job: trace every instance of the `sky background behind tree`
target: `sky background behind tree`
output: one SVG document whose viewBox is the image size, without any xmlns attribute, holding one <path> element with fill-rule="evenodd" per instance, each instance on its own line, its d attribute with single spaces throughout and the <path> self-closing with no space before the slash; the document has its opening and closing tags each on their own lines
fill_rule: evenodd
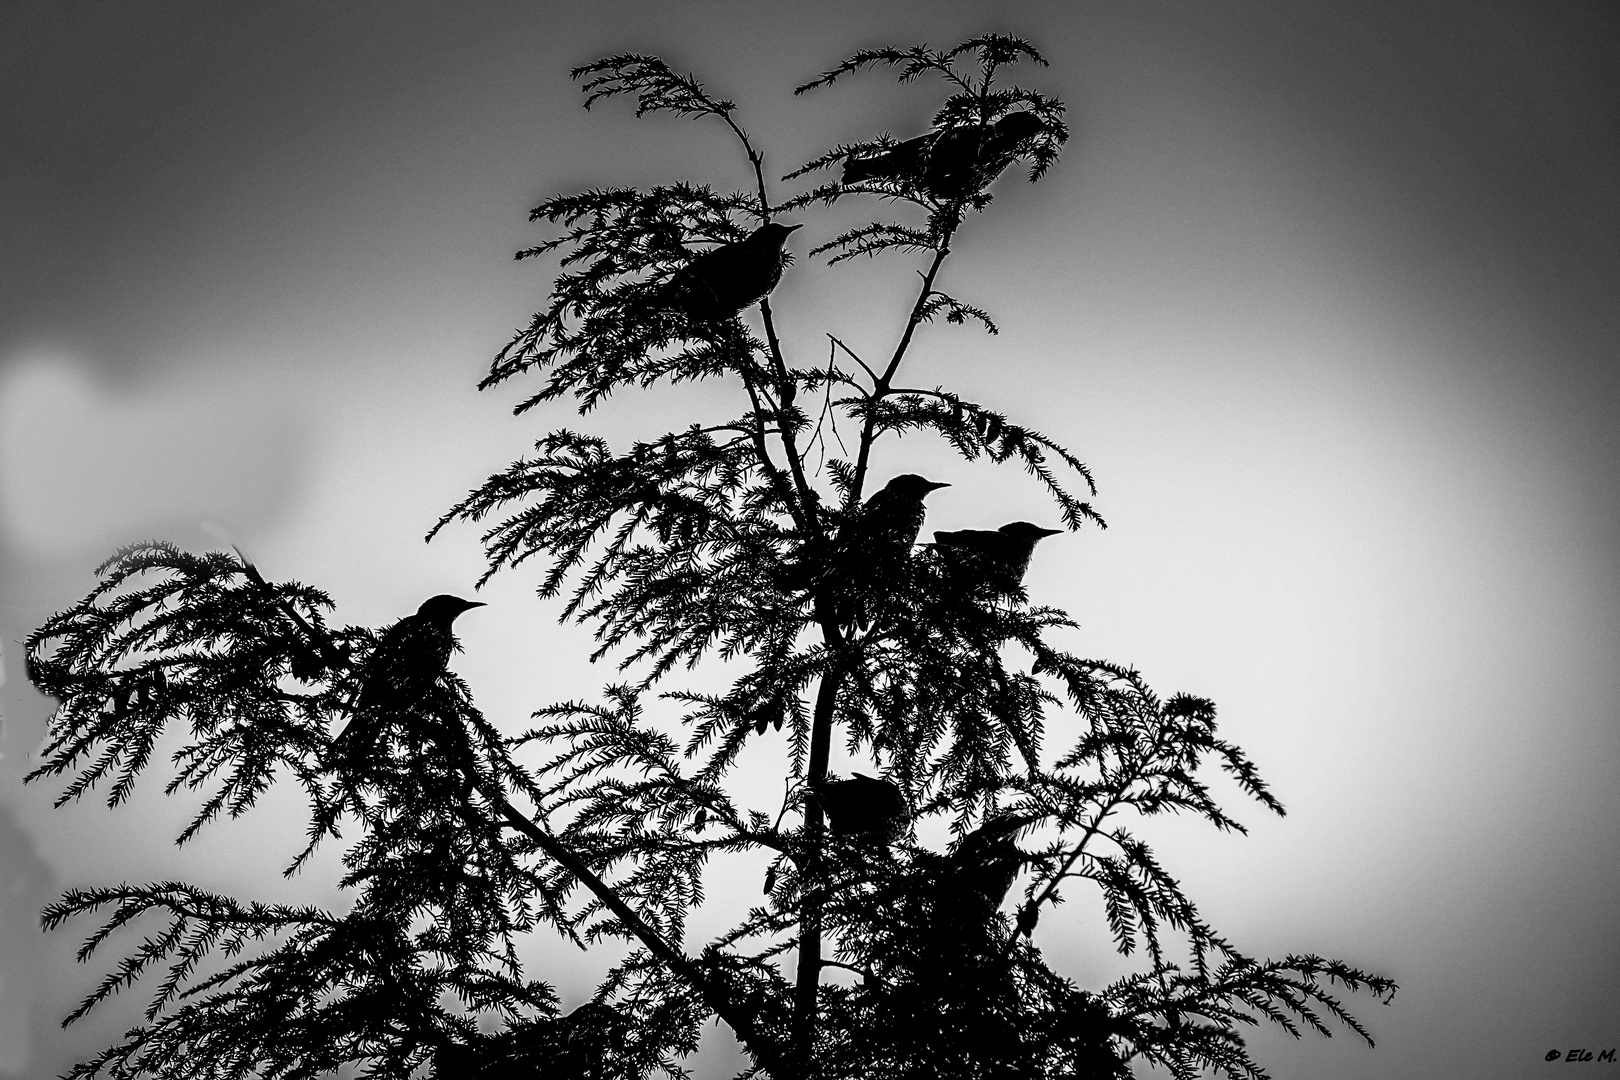
<svg viewBox="0 0 1620 1080">
<path fill-rule="evenodd" d="M 55 1026 L 100 974 L 71 962 L 82 928 L 39 936 L 36 910 L 66 886 L 181 876 L 246 897 L 330 899 L 329 877 L 279 878 L 297 843 L 296 802 L 274 800 L 178 853 L 170 841 L 186 815 L 149 776 L 134 811 L 50 810 L 51 785 L 22 788 L 49 709 L 25 682 L 20 641 L 92 587 L 91 569 L 121 543 L 156 535 L 198 549 L 236 538 L 271 577 L 312 582 L 335 595 L 335 621 L 385 625 L 436 592 L 467 592 L 483 566 L 472 527 L 420 542 L 440 512 L 547 431 L 567 424 L 627 440 L 735 406 L 703 385 L 618 400 L 583 422 L 563 406 L 512 419 L 528 383 L 475 393 L 491 355 L 543 300 L 550 267 L 510 259 L 543 236 L 525 212 L 556 191 L 687 179 L 744 188 L 749 177 L 720 125 L 631 119 L 623 102 L 584 111 L 567 69 L 617 51 L 655 52 L 736 102 L 776 177 L 841 140 L 923 132 L 939 92 L 872 74 L 798 100 L 789 90 L 863 45 L 955 42 L 992 29 L 1030 37 L 1053 64 L 1019 79 L 1068 100 L 1073 136 L 1048 180 L 1032 188 L 1010 172 L 958 241 L 943 287 L 995 314 L 1003 334 L 933 328 L 920 339 L 910 384 L 948 386 L 1056 436 L 1094 469 L 1107 528 L 1045 540 L 1026 584 L 1082 622 L 1068 649 L 1139 666 L 1158 689 L 1208 695 L 1290 812 L 1278 820 L 1234 800 L 1250 838 L 1158 821 L 1146 832 L 1217 928 L 1252 956 L 1313 949 L 1399 979 L 1394 1006 L 1360 1008 L 1380 1048 L 1260 1033 L 1257 1056 L 1280 1077 L 1523 1077 L 1552 1049 L 1620 1045 L 1620 381 L 1620 19 L 1606 5 L 1502 3 L 681 4 L 113 3 L 19 0 L 0 13 L 0 701 L 0 1077 L 50 1077 L 130 1024 L 134 1014 L 95 1016 L 65 1034 Z M 586 664 L 590 636 L 532 597 L 540 568 L 498 577 L 457 629 L 467 650 L 455 661 L 487 715 L 512 732 L 538 704 L 594 693 L 612 673 Z M 898 329 L 913 280 L 898 260 L 829 269 L 802 254 L 830 236 L 844 209 L 800 231 L 772 306 L 803 363 L 824 353 L 824 331 L 875 349 Z M 954 484 L 929 498 L 927 531 L 1057 521 L 1035 482 L 912 439 L 891 447 L 874 476 L 917 470 Z M 1118 973 L 1093 899 L 1078 892 L 1038 932 L 1062 970 L 1095 987 Z M 558 948 L 537 972 L 582 1001 L 601 963 Z"/>
</svg>

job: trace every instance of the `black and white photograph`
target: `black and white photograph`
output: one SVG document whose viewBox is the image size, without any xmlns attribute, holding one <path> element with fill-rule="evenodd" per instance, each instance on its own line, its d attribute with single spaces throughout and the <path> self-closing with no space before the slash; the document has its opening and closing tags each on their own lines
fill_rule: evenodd
<svg viewBox="0 0 1620 1080">
<path fill-rule="evenodd" d="M 502 0 L 14 0 L 0 7 L 0 1080 L 1509 1080 L 1620 1075 L 1620 13 L 1598 0 L 1099 0 L 786 3 Z"/>
</svg>

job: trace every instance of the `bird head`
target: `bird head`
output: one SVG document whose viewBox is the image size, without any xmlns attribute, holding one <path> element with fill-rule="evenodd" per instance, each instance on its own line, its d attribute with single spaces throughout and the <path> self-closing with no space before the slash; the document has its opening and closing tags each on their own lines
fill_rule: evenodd
<svg viewBox="0 0 1620 1080">
<path fill-rule="evenodd" d="M 916 474 L 901 474 L 891 479 L 885 486 L 885 490 L 920 500 L 930 492 L 950 485 L 944 482 L 934 482 Z"/>
<path fill-rule="evenodd" d="M 1035 542 L 1047 536 L 1056 534 L 1064 530 L 1058 529 L 1047 529 L 1025 521 L 1017 521 L 1001 526 L 997 531 L 1010 538 Z"/>
<path fill-rule="evenodd" d="M 973 838 L 984 840 L 992 840 L 1015 835 L 1027 827 L 1041 820 L 1041 816 L 1030 814 L 1001 813 L 992 815 L 964 839 Z"/>
<path fill-rule="evenodd" d="M 802 227 L 802 224 L 784 225 L 773 222 L 767 222 L 751 234 L 748 240 L 776 249 L 782 248 L 785 244 L 789 235 L 794 231 Z"/>
<path fill-rule="evenodd" d="M 1012 143 L 1018 143 L 1046 130 L 1046 125 L 1036 114 L 1026 111 L 1018 111 L 1005 115 L 993 125 L 998 139 L 1005 139 Z"/>
<path fill-rule="evenodd" d="M 426 621 L 448 627 L 460 613 L 479 606 L 486 606 L 483 602 L 469 601 L 449 594 L 441 594 L 430 598 L 422 603 L 416 615 Z"/>
<path fill-rule="evenodd" d="M 1015 841 L 1018 833 L 1042 820 L 1040 815 L 1001 813 L 991 816 L 976 829 L 962 837 L 953 846 L 953 854 L 958 858 L 964 858 L 971 861 L 983 858 L 992 853 L 1014 854 L 1021 859 L 1026 859 L 1028 855 L 1016 847 Z"/>
</svg>

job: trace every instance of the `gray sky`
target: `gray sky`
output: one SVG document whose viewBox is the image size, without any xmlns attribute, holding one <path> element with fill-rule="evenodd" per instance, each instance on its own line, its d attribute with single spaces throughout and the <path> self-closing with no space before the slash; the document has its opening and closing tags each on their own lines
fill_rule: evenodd
<svg viewBox="0 0 1620 1080">
<path fill-rule="evenodd" d="M 474 392 L 490 356 L 543 300 L 546 268 L 509 257 L 542 237 L 525 215 L 544 196 L 589 185 L 695 180 L 742 187 L 742 163 L 719 131 L 667 119 L 633 121 L 622 102 L 584 112 L 567 69 L 615 51 L 657 52 L 735 100 L 778 176 L 841 139 L 922 131 L 935 91 L 868 78 L 795 100 L 790 87 L 861 45 L 953 42 L 990 29 L 1030 36 L 1053 63 L 1026 81 L 1068 100 L 1074 137 L 1047 182 L 1007 181 L 957 245 L 945 286 L 994 312 L 1004 332 L 928 331 L 911 378 L 951 386 L 1050 431 L 1095 469 L 1108 530 L 1047 540 L 1036 557 L 1030 591 L 1081 620 L 1071 649 L 1137 665 L 1160 690 L 1207 694 L 1291 812 L 1234 839 L 1172 821 L 1146 830 L 1217 926 L 1251 955 L 1316 950 L 1398 978 L 1394 1006 L 1361 1008 L 1380 1046 L 1259 1034 L 1259 1057 L 1278 1077 L 1511 1077 L 1538 1069 L 1546 1050 L 1620 1045 L 1620 798 L 1620 509 L 1616 350 L 1620 287 L 1620 27 L 1608 5 L 1170 3 L 804 5 L 298 2 L 250 5 L 13 0 L 0 15 L 0 707 L 0 1077 L 48 1077 L 118 1034 L 132 1012 L 55 1026 L 98 975 L 71 962 L 82 927 L 40 938 L 32 914 L 64 887 L 181 875 L 246 896 L 327 896 L 330 880 L 278 878 L 297 838 L 296 801 L 272 805 L 178 853 L 170 841 L 184 812 L 149 790 L 132 811 L 50 807 L 54 789 L 19 784 L 43 738 L 46 704 L 26 687 L 18 642 L 92 587 L 91 569 L 120 542 L 157 535 L 197 549 L 219 544 L 205 520 L 238 537 L 268 573 L 329 589 L 340 621 L 384 624 L 434 592 L 467 590 L 481 567 L 474 529 L 419 539 L 457 497 L 573 414 L 508 415 L 525 386 Z M 529 573 L 500 578 L 459 628 L 467 651 L 456 661 L 488 713 L 511 730 L 537 704 L 594 691 L 587 631 L 556 626 Z M 819 356 L 825 331 L 876 348 L 897 325 L 910 270 L 897 263 L 830 269 L 801 257 L 835 222 L 809 213 L 778 301 L 791 348 Z M 1050 516 L 1032 483 L 947 460 L 915 439 L 891 448 L 879 475 L 916 468 L 954 483 L 929 501 L 931 530 Z M 1116 974 L 1094 904 L 1078 895 L 1042 927 L 1044 946 L 1084 985 Z M 675 426 L 726 401 L 701 387 L 616 401 L 585 425 L 618 437 Z M 547 973 L 579 1000 L 591 973 L 570 959 Z"/>
</svg>

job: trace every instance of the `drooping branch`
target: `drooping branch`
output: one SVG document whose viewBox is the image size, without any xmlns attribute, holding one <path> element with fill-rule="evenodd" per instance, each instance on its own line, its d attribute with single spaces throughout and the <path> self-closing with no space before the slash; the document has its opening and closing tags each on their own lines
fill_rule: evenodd
<svg viewBox="0 0 1620 1080">
<path fill-rule="evenodd" d="M 563 845 L 503 798 L 499 805 L 504 818 L 533 841 L 593 893 L 638 940 L 682 979 L 697 990 L 714 1011 L 733 1029 L 752 1055 L 773 1076 L 787 1080 L 800 1074 L 791 1060 L 782 1055 L 767 1035 L 759 1030 L 752 1015 L 732 998 L 724 983 L 711 977 L 696 963 L 667 941 L 618 896 L 617 892 Z"/>
</svg>

